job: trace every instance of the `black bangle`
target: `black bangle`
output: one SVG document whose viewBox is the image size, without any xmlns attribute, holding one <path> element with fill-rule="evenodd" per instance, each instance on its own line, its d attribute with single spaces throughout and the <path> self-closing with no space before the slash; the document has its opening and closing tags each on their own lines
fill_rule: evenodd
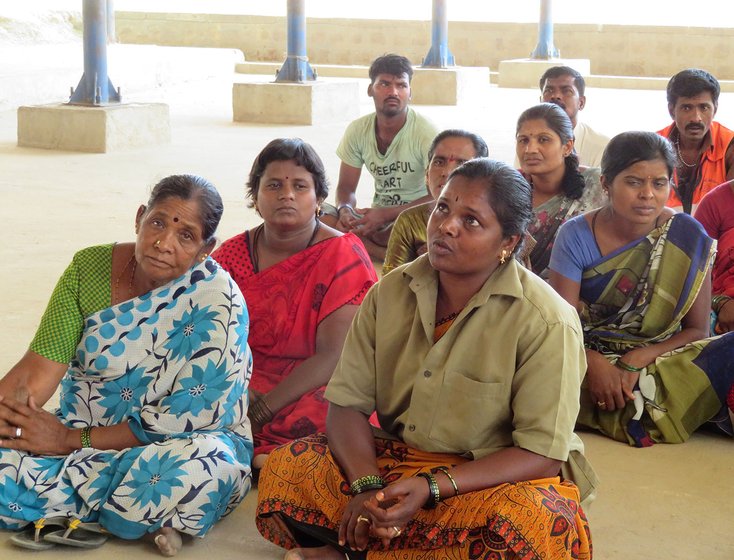
<svg viewBox="0 0 734 560">
<path fill-rule="evenodd" d="M 384 480 L 379 475 L 368 475 L 359 478 L 351 483 L 350 488 L 352 495 L 355 496 L 367 491 L 383 489 L 385 486 Z"/>
<path fill-rule="evenodd" d="M 425 504 L 423 505 L 423 509 L 434 509 L 440 501 L 440 493 L 437 481 L 433 475 L 433 474 L 422 472 L 416 475 L 420 477 L 425 478 L 428 483 L 429 487 L 429 497 Z"/>
</svg>

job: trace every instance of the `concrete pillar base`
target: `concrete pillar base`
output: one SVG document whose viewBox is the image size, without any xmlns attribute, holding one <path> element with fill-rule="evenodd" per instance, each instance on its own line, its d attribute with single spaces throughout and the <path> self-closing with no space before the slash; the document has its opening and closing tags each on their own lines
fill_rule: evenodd
<svg viewBox="0 0 734 560">
<path fill-rule="evenodd" d="M 519 59 L 501 61 L 499 65 L 499 80 L 498 84 L 500 87 L 523 88 L 538 88 L 538 82 L 543 73 L 549 68 L 555 66 L 568 66 L 575 69 L 584 77 L 590 75 L 590 59 L 570 59 L 558 58 L 549 60 Z"/>
<path fill-rule="evenodd" d="M 473 103 L 489 94 L 489 67 L 458 67 L 438 69 L 415 67 L 411 85 L 412 93 L 412 103 L 420 105 L 460 105 Z"/>
<path fill-rule="evenodd" d="M 17 117 L 18 146 L 82 152 L 103 153 L 165 143 L 170 141 L 169 105 L 157 103 L 141 104 L 136 103 L 93 107 L 64 104 L 53 104 L 37 106 L 22 106 L 18 108 Z"/>
<path fill-rule="evenodd" d="M 330 82 L 317 81 L 306 83 L 233 83 L 233 121 L 238 122 L 307 125 L 336 123 L 354 120 L 359 116 L 360 88 L 358 82 Z"/>
</svg>

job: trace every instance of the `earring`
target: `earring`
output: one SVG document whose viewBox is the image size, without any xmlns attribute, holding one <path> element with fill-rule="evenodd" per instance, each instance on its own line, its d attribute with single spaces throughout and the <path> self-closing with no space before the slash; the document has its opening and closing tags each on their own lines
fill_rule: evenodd
<svg viewBox="0 0 734 560">
<path fill-rule="evenodd" d="M 209 255 L 205 253 L 205 254 L 201 256 L 203 257 L 200 257 L 200 262 L 204 262 L 207 258 L 208 256 Z"/>
<path fill-rule="evenodd" d="M 503 249 L 501 255 L 499 259 L 500 265 L 505 264 L 507 255 L 507 250 L 505 249 Z"/>
<path fill-rule="evenodd" d="M 321 214 L 322 215 L 321 205 L 317 206 L 315 213 L 317 219 L 320 218 Z"/>
<path fill-rule="evenodd" d="M 160 244 L 160 239 L 158 240 L 156 240 L 153 245 L 155 248 L 159 248 Z"/>
</svg>

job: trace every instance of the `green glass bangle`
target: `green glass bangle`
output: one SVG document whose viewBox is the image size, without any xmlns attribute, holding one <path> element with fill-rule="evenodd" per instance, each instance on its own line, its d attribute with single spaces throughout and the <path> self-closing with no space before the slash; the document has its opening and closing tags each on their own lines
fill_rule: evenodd
<svg viewBox="0 0 734 560">
<path fill-rule="evenodd" d="M 440 501 L 440 493 L 439 489 L 438 484 L 433 474 L 422 472 L 417 474 L 417 476 L 425 478 L 428 483 L 429 487 L 429 497 L 425 504 L 423 505 L 423 509 L 434 509 Z"/>
<path fill-rule="evenodd" d="M 371 490 L 381 489 L 385 487 L 384 479 L 377 475 L 368 475 L 359 478 L 351 483 L 350 490 L 353 496 L 355 496 L 361 493 Z"/>
<path fill-rule="evenodd" d="M 86 427 L 81 429 L 81 442 L 82 448 L 92 448 L 91 441 L 91 433 L 92 427 Z"/>
<path fill-rule="evenodd" d="M 645 369 L 644 367 L 635 367 L 630 365 L 625 362 L 619 357 L 615 362 L 615 366 L 625 371 L 633 373 L 638 373 Z"/>
</svg>

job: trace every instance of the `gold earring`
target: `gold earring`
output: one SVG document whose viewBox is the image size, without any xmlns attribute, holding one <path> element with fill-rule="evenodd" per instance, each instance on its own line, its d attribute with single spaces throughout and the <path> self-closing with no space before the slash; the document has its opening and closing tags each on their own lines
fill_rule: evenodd
<svg viewBox="0 0 734 560">
<path fill-rule="evenodd" d="M 507 250 L 503 249 L 501 255 L 499 259 L 500 265 L 505 264 L 507 255 Z"/>
<path fill-rule="evenodd" d="M 321 205 L 317 206 L 315 213 L 317 219 L 320 217 L 322 213 L 321 206 L 319 206 Z"/>
<path fill-rule="evenodd" d="M 200 259 L 200 262 L 204 262 L 207 258 L 208 256 L 209 255 L 205 253 Z"/>
</svg>

